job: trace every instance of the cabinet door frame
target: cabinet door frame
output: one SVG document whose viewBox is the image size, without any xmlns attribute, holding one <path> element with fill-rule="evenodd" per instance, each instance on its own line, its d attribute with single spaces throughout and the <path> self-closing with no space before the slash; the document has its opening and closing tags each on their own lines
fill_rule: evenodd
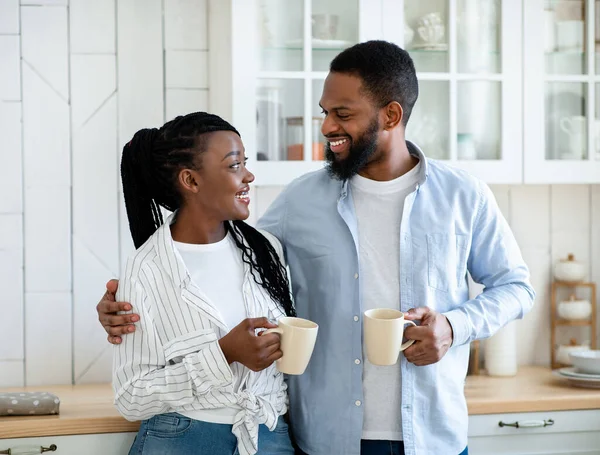
<svg viewBox="0 0 600 455">
<path fill-rule="evenodd" d="M 596 84 L 600 84 L 600 72 L 596 74 L 589 72 L 582 75 L 547 75 L 545 68 L 545 40 L 543 13 L 546 0 L 527 0 L 523 2 L 524 14 L 524 66 L 523 70 L 524 86 L 523 106 L 524 116 L 524 183 L 531 184 L 587 184 L 600 183 L 600 159 L 595 159 L 594 138 L 590 133 L 596 114 L 595 110 Z M 588 159 L 576 161 L 546 159 L 546 138 L 545 89 L 548 81 L 559 82 L 586 83 L 586 116 L 588 120 L 588 134 L 587 141 Z M 586 22 L 593 24 L 595 0 L 586 0 Z M 594 49 L 594 27 L 587 27 L 587 34 L 585 38 L 585 49 Z M 590 70 L 595 64 L 595 52 L 587 52 L 586 64 Z"/>
<path fill-rule="evenodd" d="M 256 156 L 256 96 L 259 80 L 268 78 L 301 80 L 303 84 L 303 109 L 304 125 L 309 125 L 313 106 L 313 81 L 326 79 L 327 71 L 312 71 L 311 38 L 311 22 L 312 0 L 305 0 L 303 13 L 304 25 L 303 33 L 305 68 L 301 71 L 260 71 L 258 67 L 259 57 L 259 48 L 253 44 L 258 40 L 256 31 L 258 0 L 209 0 L 209 42 L 211 43 L 209 51 L 209 105 L 211 110 L 229 119 L 240 132 L 246 149 L 246 155 L 250 160 L 249 167 L 256 176 L 255 184 L 263 186 L 284 185 L 306 173 L 324 167 L 324 161 L 312 161 L 310 147 L 312 141 L 309 128 L 304 128 L 304 161 L 257 161 Z M 359 41 L 382 38 L 383 0 L 358 0 L 359 10 L 358 25 Z"/>
</svg>

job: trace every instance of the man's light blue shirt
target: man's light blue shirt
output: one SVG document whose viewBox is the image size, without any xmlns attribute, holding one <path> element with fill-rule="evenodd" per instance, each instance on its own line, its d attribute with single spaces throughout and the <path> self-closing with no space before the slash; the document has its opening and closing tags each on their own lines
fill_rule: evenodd
<svg viewBox="0 0 600 455">
<path fill-rule="evenodd" d="M 400 302 L 402 312 L 414 307 L 427 306 L 445 315 L 453 328 L 453 345 L 440 362 L 422 367 L 411 365 L 401 354 L 398 364 L 389 368 L 402 368 L 402 428 L 406 455 L 458 455 L 467 445 L 468 416 L 464 393 L 470 341 L 491 336 L 509 321 L 523 317 L 532 307 L 535 294 L 529 282 L 529 272 L 512 233 L 487 185 L 464 172 L 425 157 L 418 147 L 408 142 L 409 151 L 421 161 L 419 180 L 415 190 L 406 198 L 400 230 Z M 298 315 L 316 322 L 320 327 L 314 352 L 306 373 L 288 378 L 292 432 L 300 448 L 310 455 L 359 455 L 363 418 L 362 313 L 357 220 L 349 183 L 331 178 L 324 169 L 301 177 L 288 185 L 259 221 L 258 228 L 268 230 L 281 241 L 290 270 L 293 294 Z M 486 289 L 474 299 L 469 299 L 467 272 Z"/>
</svg>

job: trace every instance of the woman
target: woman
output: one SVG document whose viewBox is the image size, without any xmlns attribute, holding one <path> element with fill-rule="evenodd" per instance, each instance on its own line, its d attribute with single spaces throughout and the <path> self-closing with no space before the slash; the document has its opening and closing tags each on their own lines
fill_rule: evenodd
<svg viewBox="0 0 600 455">
<path fill-rule="evenodd" d="M 276 327 L 268 321 L 294 314 L 286 272 L 272 243 L 280 250 L 280 246 L 274 237 L 267 238 L 243 221 L 249 216 L 249 185 L 255 178 L 246 167 L 243 144 L 235 128 L 217 116 L 201 112 L 178 117 L 158 129 L 141 129 L 124 148 L 121 166 L 123 189 L 130 229 L 137 251 L 129 258 L 117 298 L 131 303 L 132 311 L 141 315 L 135 332 L 115 348 L 113 378 L 116 406 L 127 420 L 144 420 L 130 452 L 136 454 L 293 454 L 286 424 L 282 417 L 287 410 L 286 384 L 272 363 L 282 355 L 277 334 L 258 336 L 257 329 Z M 163 222 L 161 207 L 173 213 Z"/>
</svg>

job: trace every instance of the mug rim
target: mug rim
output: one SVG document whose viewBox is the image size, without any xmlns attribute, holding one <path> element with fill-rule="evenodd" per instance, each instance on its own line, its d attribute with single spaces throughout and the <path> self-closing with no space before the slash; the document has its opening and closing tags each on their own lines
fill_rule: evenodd
<svg viewBox="0 0 600 455">
<path fill-rule="evenodd" d="M 304 318 L 289 316 L 284 316 L 277 321 L 277 325 L 285 325 L 299 329 L 306 330 L 312 330 L 318 328 L 318 324 L 310 320 Z M 291 320 L 296 321 L 301 321 L 307 324 L 309 326 L 304 326 L 287 323 Z"/>
<path fill-rule="evenodd" d="M 375 308 L 364 311 L 363 315 L 368 318 L 375 320 L 379 320 L 384 321 L 386 320 L 391 321 L 399 319 L 403 319 L 405 317 L 405 313 L 399 310 L 391 308 Z M 392 318 L 383 318 L 371 315 L 375 312 L 379 312 L 380 311 L 387 311 L 396 313 L 399 316 Z"/>
</svg>

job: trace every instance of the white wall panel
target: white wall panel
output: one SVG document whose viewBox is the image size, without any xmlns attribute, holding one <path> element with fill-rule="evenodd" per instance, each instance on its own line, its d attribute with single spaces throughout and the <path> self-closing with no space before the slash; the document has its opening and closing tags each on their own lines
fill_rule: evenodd
<svg viewBox="0 0 600 455">
<path fill-rule="evenodd" d="M 207 0 L 168 0 L 164 5 L 165 39 L 165 48 L 168 50 L 208 50 L 208 43 Z"/>
<path fill-rule="evenodd" d="M 25 298 L 26 341 L 25 345 L 26 385 L 35 386 L 58 384 L 68 384 L 72 382 L 71 321 L 71 293 L 60 293 L 26 293 Z"/>
<path fill-rule="evenodd" d="M 19 34 L 19 0 L 2 0 L 0 3 L 0 34 Z"/>
<path fill-rule="evenodd" d="M 195 88 L 204 89 L 208 88 L 208 51 L 166 51 L 166 88 Z"/>
<path fill-rule="evenodd" d="M 21 84 L 20 80 L 21 76 L 20 65 L 20 37 L 17 35 L 0 35 L 0 68 L 3 68 L 0 72 L 0 101 L 17 101 L 21 100 Z"/>
<path fill-rule="evenodd" d="M 192 112 L 203 111 L 209 111 L 208 106 L 208 90 L 204 89 L 166 89 L 166 121 L 170 120 L 179 115 L 184 115 Z"/>
<path fill-rule="evenodd" d="M 44 80 L 46 84 L 54 90 L 63 100 L 68 101 L 69 97 L 68 62 L 68 24 L 66 7 L 45 7 L 30 6 L 21 8 L 22 34 L 22 57 L 25 63 Z"/>
<path fill-rule="evenodd" d="M 26 292 L 70 292 L 72 288 L 71 277 L 71 211 L 70 186 L 61 187 L 38 185 L 25 188 L 25 228 L 24 232 L 25 250 L 25 284 Z M 65 327 L 69 332 L 71 328 Z"/>
<path fill-rule="evenodd" d="M 23 209 L 22 198 L 23 171 L 22 160 L 22 107 L 20 102 L 0 102 L 0 137 L 2 137 L 2 146 L 0 146 L 0 186 L 0 213 L 21 213 Z"/>
<path fill-rule="evenodd" d="M 70 50 L 72 54 L 85 53 L 83 54 L 103 53 L 114 54 L 116 51 L 116 39 L 115 0 L 70 0 L 69 8 L 70 36 Z"/>
</svg>

